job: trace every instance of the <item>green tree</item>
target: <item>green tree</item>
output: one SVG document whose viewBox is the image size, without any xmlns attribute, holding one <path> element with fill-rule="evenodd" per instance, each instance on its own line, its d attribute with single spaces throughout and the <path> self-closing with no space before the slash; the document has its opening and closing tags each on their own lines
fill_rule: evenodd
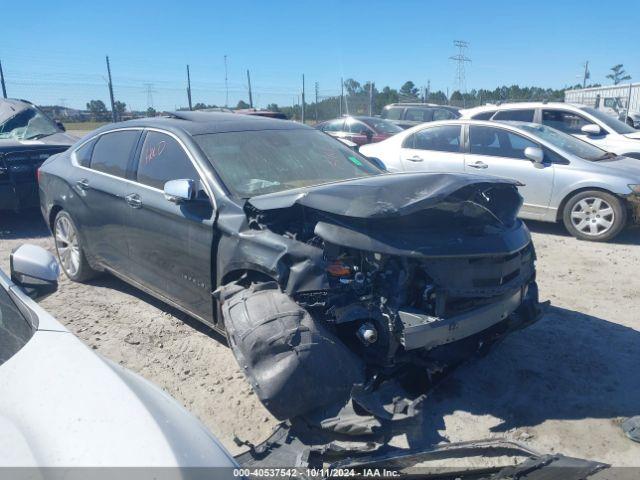
<svg viewBox="0 0 640 480">
<path fill-rule="evenodd" d="M 244 101 L 242 100 L 241 100 L 237 103 L 236 108 L 237 109 L 246 109 L 250 108 L 250 105 Z"/>
<path fill-rule="evenodd" d="M 92 100 L 86 104 L 86 108 L 91 114 L 93 121 L 98 121 L 103 120 L 107 118 L 107 110 L 105 105 L 102 100 Z"/>
<path fill-rule="evenodd" d="M 349 96 L 354 96 L 359 94 L 362 93 L 362 88 L 361 84 L 357 81 L 351 78 L 348 79 L 344 81 L 344 86 Z"/>
<path fill-rule="evenodd" d="M 271 103 L 266 106 L 266 109 L 270 111 L 276 112 L 280 112 L 280 110 L 279 106 L 275 103 Z"/>
<path fill-rule="evenodd" d="M 399 91 L 399 95 L 402 101 L 414 101 L 418 100 L 418 89 L 412 81 L 406 81 L 402 86 Z"/>
<path fill-rule="evenodd" d="M 115 101 L 114 103 L 116 114 L 116 119 L 118 120 L 122 120 L 123 116 L 126 111 L 126 103 L 119 101 Z"/>
<path fill-rule="evenodd" d="M 157 114 L 156 110 L 152 107 L 149 107 L 146 112 L 148 117 L 155 117 Z"/>
<path fill-rule="evenodd" d="M 623 64 L 618 64 L 609 69 L 613 72 L 605 77 L 611 79 L 614 83 L 616 85 L 626 80 L 630 80 L 631 76 L 627 74 L 623 68 Z"/>
</svg>

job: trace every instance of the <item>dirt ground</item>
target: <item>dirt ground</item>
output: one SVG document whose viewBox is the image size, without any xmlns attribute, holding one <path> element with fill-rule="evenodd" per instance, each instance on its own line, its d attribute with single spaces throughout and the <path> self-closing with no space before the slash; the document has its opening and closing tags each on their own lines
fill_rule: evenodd
<svg viewBox="0 0 640 480">
<path fill-rule="evenodd" d="M 524 442 L 541 452 L 554 452 L 606 462 L 618 466 L 640 466 L 640 445 L 627 439 L 619 428 L 620 420 L 640 413 L 640 230 L 628 230 L 613 243 L 601 244 L 575 240 L 556 225 L 530 223 L 539 259 L 538 274 L 541 298 L 553 304 L 540 322 L 507 338 L 488 355 L 459 368 L 427 400 L 420 435 L 434 441 L 460 441 L 502 436 Z M 232 440 L 234 436 L 257 443 L 269 434 L 276 422 L 261 405 L 240 372 L 231 353 L 217 335 L 195 321 L 117 279 L 106 276 L 84 286 L 62 279 L 58 292 L 42 302 L 44 307 L 98 353 L 127 367 L 161 386 L 204 422 L 234 454 L 239 451 Z M 7 272 L 9 252 L 22 243 L 34 243 L 53 250 L 52 240 L 38 213 L 9 214 L 0 211 L 0 267 Z"/>
</svg>

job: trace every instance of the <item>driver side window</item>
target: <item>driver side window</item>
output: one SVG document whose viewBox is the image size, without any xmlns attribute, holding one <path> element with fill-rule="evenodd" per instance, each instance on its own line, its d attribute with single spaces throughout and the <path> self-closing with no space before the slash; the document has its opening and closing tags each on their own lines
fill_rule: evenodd
<svg viewBox="0 0 640 480">
<path fill-rule="evenodd" d="M 192 163 L 181 146 L 170 136 L 159 132 L 149 131 L 146 136 L 139 160 L 137 171 L 137 181 L 145 185 L 162 190 L 166 182 L 170 180 L 185 179 L 199 180 L 199 176 Z"/>
</svg>

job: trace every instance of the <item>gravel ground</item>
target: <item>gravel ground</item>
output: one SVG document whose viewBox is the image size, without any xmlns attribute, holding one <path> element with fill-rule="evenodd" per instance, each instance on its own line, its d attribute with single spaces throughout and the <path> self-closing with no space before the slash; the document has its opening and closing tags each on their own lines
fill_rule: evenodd
<svg viewBox="0 0 640 480">
<path fill-rule="evenodd" d="M 427 399 L 420 437 L 440 441 L 459 441 L 501 436 L 522 441 L 535 449 L 602 461 L 618 466 L 640 466 L 640 445 L 627 440 L 618 426 L 623 418 L 640 414 L 640 254 L 640 233 L 637 229 L 624 232 L 614 243 L 602 244 L 574 240 L 557 225 L 534 223 L 530 224 L 538 254 L 538 276 L 541 298 L 553 304 L 540 322 L 507 338 L 488 355 L 459 368 Z M 86 285 L 73 283 L 63 278 L 58 292 L 42 302 L 43 306 L 90 347 L 158 384 L 200 418 L 234 454 L 240 451 L 233 442 L 234 435 L 256 443 L 265 438 L 276 423 L 252 393 L 223 339 L 197 322 L 113 277 L 105 276 Z M 53 251 L 52 240 L 38 213 L 9 214 L 0 212 L 0 268 L 7 271 L 10 250 L 24 243 L 35 243 Z"/>
</svg>

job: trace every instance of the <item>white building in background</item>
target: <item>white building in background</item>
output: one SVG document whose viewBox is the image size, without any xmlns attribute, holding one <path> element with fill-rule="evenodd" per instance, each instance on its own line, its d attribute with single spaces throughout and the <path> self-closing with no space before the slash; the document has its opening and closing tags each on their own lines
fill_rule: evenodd
<svg viewBox="0 0 640 480">
<path fill-rule="evenodd" d="M 573 89 L 565 91 L 565 102 L 570 103 L 577 103 L 587 105 L 604 111 L 636 128 L 640 128 L 640 83 L 632 83 L 581 89 Z"/>
</svg>

